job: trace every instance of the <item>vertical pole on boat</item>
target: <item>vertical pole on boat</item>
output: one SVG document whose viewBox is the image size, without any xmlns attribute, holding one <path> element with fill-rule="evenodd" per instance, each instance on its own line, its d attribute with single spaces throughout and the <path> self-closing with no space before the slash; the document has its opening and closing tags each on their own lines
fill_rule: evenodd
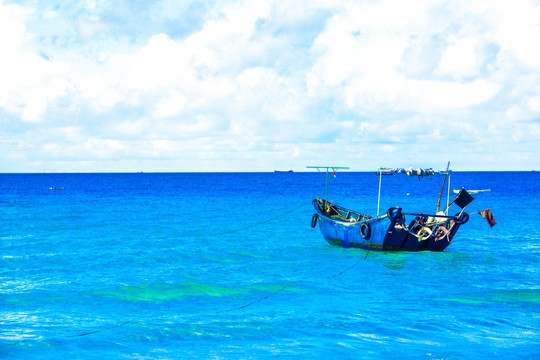
<svg viewBox="0 0 540 360">
<path fill-rule="evenodd" d="M 440 203 L 446 180 L 446 178 L 448 175 L 448 173 L 450 162 L 448 162 L 446 171 L 442 186 L 439 196 L 437 204 L 437 208 L 436 213 L 438 213 L 440 208 Z"/>
<path fill-rule="evenodd" d="M 325 201 L 325 206 L 329 205 L 328 204 L 328 175 L 329 169 L 327 166 L 326 171 L 326 184 L 325 199 L 326 203 Z"/>
<path fill-rule="evenodd" d="M 335 177 L 335 170 L 340 169 L 349 169 L 349 167 L 343 167 L 319 166 L 307 166 L 307 168 L 312 168 L 317 169 L 318 172 L 322 174 L 321 168 L 326 168 L 326 173 L 325 178 L 326 184 L 325 197 L 325 201 L 327 205 L 328 203 L 328 186 L 329 178 L 328 180 L 329 169 L 332 168 Z"/>
<path fill-rule="evenodd" d="M 449 202 L 450 200 L 449 201 L 450 195 L 450 188 L 451 174 L 448 174 L 448 183 L 447 198 L 446 215 L 448 215 Z"/>
<path fill-rule="evenodd" d="M 379 216 L 380 202 L 381 189 L 382 175 L 382 167 L 379 167 L 379 182 L 378 199 L 377 212 L 377 216 Z"/>
</svg>

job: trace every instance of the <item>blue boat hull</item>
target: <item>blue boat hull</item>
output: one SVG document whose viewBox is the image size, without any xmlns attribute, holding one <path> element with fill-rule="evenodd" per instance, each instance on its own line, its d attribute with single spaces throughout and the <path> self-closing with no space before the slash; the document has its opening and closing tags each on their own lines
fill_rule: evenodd
<svg viewBox="0 0 540 360">
<path fill-rule="evenodd" d="M 325 209 L 326 203 L 318 198 L 312 201 L 316 212 L 312 219 L 312 226 L 318 225 L 323 236 L 329 244 L 349 248 L 359 248 L 368 250 L 391 251 L 443 251 L 451 242 L 461 224 L 454 220 L 450 220 L 431 226 L 425 226 L 434 233 L 427 233 L 423 237 L 414 232 L 422 227 L 406 226 L 404 216 L 398 221 L 386 214 L 373 218 L 333 205 L 337 210 L 332 217 Z M 441 225 L 447 231 L 437 230 Z"/>
</svg>

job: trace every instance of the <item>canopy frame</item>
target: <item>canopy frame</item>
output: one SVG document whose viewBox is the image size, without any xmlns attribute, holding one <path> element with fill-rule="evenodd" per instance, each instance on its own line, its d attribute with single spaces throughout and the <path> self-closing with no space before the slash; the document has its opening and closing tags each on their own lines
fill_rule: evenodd
<svg viewBox="0 0 540 360">
<path fill-rule="evenodd" d="M 380 214 L 380 206 L 381 192 L 382 178 L 383 172 L 388 173 L 390 172 L 398 174 L 402 173 L 409 176 L 416 176 L 421 177 L 430 176 L 445 175 L 445 181 L 448 176 L 447 197 L 447 206 L 444 211 L 447 216 L 448 214 L 448 210 L 450 198 L 450 182 L 451 174 L 448 169 L 449 167 L 449 163 L 446 171 L 435 171 L 431 169 L 423 169 L 419 168 L 417 169 L 413 169 L 412 166 L 407 169 L 397 168 L 379 167 L 378 171 L 379 177 L 378 201 L 377 208 L 377 216 L 381 215 Z M 442 194 L 442 188 L 441 190 L 441 196 Z M 444 189 L 444 182 L 443 187 Z"/>
<path fill-rule="evenodd" d="M 328 179 L 329 169 L 332 169 L 334 173 L 336 171 L 334 170 L 343 169 L 349 169 L 349 167 L 328 166 L 327 166 L 307 166 L 307 168 L 313 168 L 317 169 L 321 174 L 321 169 L 326 169 L 326 174 L 325 179 L 326 183 L 325 200 L 325 204 L 328 204 Z"/>
</svg>

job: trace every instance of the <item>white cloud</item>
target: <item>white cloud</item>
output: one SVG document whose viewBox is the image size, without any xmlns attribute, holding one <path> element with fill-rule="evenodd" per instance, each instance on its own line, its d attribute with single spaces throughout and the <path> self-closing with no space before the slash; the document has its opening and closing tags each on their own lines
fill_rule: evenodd
<svg viewBox="0 0 540 360">
<path fill-rule="evenodd" d="M 26 36 L 24 20 L 27 12 L 23 8 L 16 6 L 0 4 L 2 7 L 2 11 L 0 11 L 0 43 L 2 47 L 6 52 L 6 53 L 19 52 L 25 40 Z M 4 56 L 2 60 L 9 60 L 9 57 Z"/>
<path fill-rule="evenodd" d="M 3 116 L 0 142 L 29 172 L 71 153 L 68 171 L 95 165 L 111 167 L 97 170 L 127 169 L 138 159 L 159 164 L 180 154 L 188 154 L 195 170 L 223 170 L 225 166 L 235 166 L 234 170 L 272 170 L 272 161 L 289 161 L 298 168 L 318 158 L 332 160 L 338 152 L 343 161 L 380 165 L 380 158 L 400 151 L 416 158 L 415 150 L 425 153 L 430 145 L 449 145 L 458 140 L 471 145 L 459 147 L 451 155 L 467 159 L 471 148 L 492 161 L 487 166 L 529 167 L 538 163 L 537 151 L 526 134 L 537 134 L 540 111 L 540 48 L 534 44 L 540 43 L 540 5 L 524 0 L 511 3 L 504 1 L 450 2 L 432 1 L 324 2 L 231 1 L 202 4 L 190 1 L 174 3 L 165 0 L 137 12 L 113 8 L 108 1 L 88 1 L 73 7 L 35 7 L 0 3 L 0 47 L 4 56 L 0 57 L 0 112 Z M 513 148 L 526 153 L 521 164 L 514 163 L 507 151 Z M 199 20 L 180 30 L 174 24 L 195 14 Z M 505 136 L 511 123 L 521 124 L 513 139 Z M 499 157 L 492 158 L 491 151 L 501 143 L 506 144 Z M 20 122 L 27 125 L 21 134 Z"/>
<path fill-rule="evenodd" d="M 478 76 L 484 63 L 477 52 L 480 44 L 480 40 L 473 38 L 466 38 L 464 39 L 457 39 L 443 52 L 439 67 L 439 72 L 443 75 L 450 75 L 450 76 L 458 79 Z"/>
<path fill-rule="evenodd" d="M 462 108 L 482 104 L 493 98 L 500 90 L 498 85 L 481 79 L 465 83 L 457 82 L 411 82 L 410 91 L 411 101 L 417 100 L 417 108 L 425 107 L 428 111 L 433 110 L 432 107 L 443 110 L 448 109 Z"/>
<path fill-rule="evenodd" d="M 449 109 L 481 104 L 490 100 L 498 93 L 500 86 L 493 80 L 488 77 L 484 78 L 482 73 L 486 60 L 486 54 L 482 52 L 490 39 L 484 39 L 483 33 L 463 38 L 457 37 L 451 33 L 447 36 L 445 48 L 441 50 L 438 46 L 430 51 L 440 54 L 437 66 L 424 66 L 418 70 L 412 70 L 408 62 L 423 64 L 426 51 L 417 49 L 412 57 L 407 51 L 411 44 L 415 44 L 419 31 L 418 24 L 435 26 L 427 29 L 427 36 L 441 34 L 448 19 L 437 25 L 418 18 L 419 14 L 430 14 L 437 3 L 420 2 L 407 4 L 406 9 L 401 6 L 402 2 L 385 1 L 381 4 L 363 5 L 345 13 L 335 16 L 314 44 L 314 51 L 320 55 L 314 69 L 308 76 L 308 83 L 311 94 L 317 93 L 317 87 L 337 87 L 338 95 L 342 92 L 344 104 L 354 108 L 379 107 L 389 107 L 397 109 L 423 111 L 442 111 Z M 394 12 L 390 13 L 388 9 L 395 7 Z M 421 74 L 422 70 L 432 73 Z M 399 14 L 399 18 L 394 18 L 395 14 Z"/>
<path fill-rule="evenodd" d="M 77 29 L 79 34 L 83 40 L 89 40 L 93 38 L 97 34 L 101 32 L 109 30 L 107 26 L 100 22 L 99 19 L 94 19 L 81 16 L 78 18 L 77 25 Z"/>
<path fill-rule="evenodd" d="M 540 67 L 540 48 L 534 45 L 540 41 L 540 29 L 539 25 L 540 13 L 540 7 L 536 2 L 523 0 L 511 3 L 501 0 L 494 3 L 493 8 L 490 13 L 492 20 L 498 24 L 494 26 L 496 30 L 494 37 L 506 53 L 505 55 L 516 60 L 518 64 L 538 70 Z"/>
<path fill-rule="evenodd" d="M 131 89 L 142 90 L 161 88 L 175 85 L 183 81 L 189 80 L 191 76 L 189 67 L 190 55 L 189 51 L 174 41 L 165 34 L 159 34 L 152 37 L 146 45 L 137 54 L 122 54 L 112 57 L 110 63 L 118 73 L 120 79 L 125 86 Z"/>
<path fill-rule="evenodd" d="M 157 103 L 153 112 L 153 117 L 158 118 L 169 117 L 180 114 L 184 110 L 187 100 L 184 95 L 177 91 L 174 91 L 168 95 L 168 97 L 162 99 Z"/>
</svg>

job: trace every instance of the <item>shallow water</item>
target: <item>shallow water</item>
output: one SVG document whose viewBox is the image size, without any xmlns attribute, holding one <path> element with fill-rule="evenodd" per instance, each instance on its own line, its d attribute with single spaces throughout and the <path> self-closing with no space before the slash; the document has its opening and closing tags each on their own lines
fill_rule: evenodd
<svg viewBox="0 0 540 360">
<path fill-rule="evenodd" d="M 385 253 L 330 247 L 310 224 L 313 211 L 309 202 L 316 196 L 324 197 L 324 178 L 320 173 L 142 174 L 0 174 L 0 326 L 0 358 L 46 359 L 51 358 L 193 358 L 260 359 L 274 356 L 292 358 L 416 358 L 439 359 L 500 358 L 540 358 L 540 233 L 537 212 L 540 207 L 539 176 L 536 172 L 456 172 L 451 175 L 451 188 L 492 189 L 478 195 L 467 211 L 472 212 L 490 207 L 498 223 L 493 229 L 477 214 L 461 228 L 450 246 L 443 253 Z M 396 175 L 383 177 L 381 213 L 392 206 L 400 205 L 408 212 L 435 210 L 442 181 L 440 177 L 419 180 Z M 378 178 L 372 173 L 341 173 L 330 181 L 329 198 L 349 208 L 376 215 Z"/>
</svg>

